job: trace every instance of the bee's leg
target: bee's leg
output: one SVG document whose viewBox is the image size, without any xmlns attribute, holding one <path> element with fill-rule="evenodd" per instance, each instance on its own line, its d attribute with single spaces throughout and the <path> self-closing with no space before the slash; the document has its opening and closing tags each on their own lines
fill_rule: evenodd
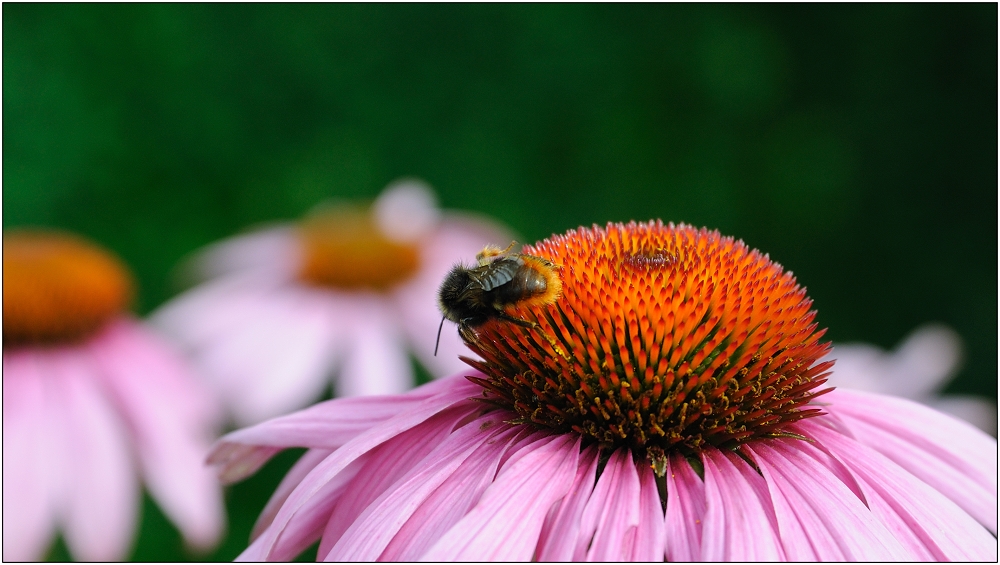
<svg viewBox="0 0 1000 565">
<path fill-rule="evenodd" d="M 510 322 L 524 327 L 538 330 L 538 334 L 542 336 L 549 344 L 557 354 L 568 361 L 570 360 L 566 353 L 555 339 L 546 332 L 541 330 L 541 326 L 535 322 L 519 319 L 502 312 L 498 312 L 498 317 Z"/>
<path fill-rule="evenodd" d="M 520 319 L 509 315 L 501 311 L 497 311 L 497 317 L 509 322 L 514 323 L 520 326 L 528 328 L 537 328 L 538 324 L 535 322 Z"/>
<path fill-rule="evenodd" d="M 478 341 L 477 336 L 471 325 L 472 318 L 466 318 L 459 321 L 458 326 L 459 335 L 467 344 Z"/>
</svg>

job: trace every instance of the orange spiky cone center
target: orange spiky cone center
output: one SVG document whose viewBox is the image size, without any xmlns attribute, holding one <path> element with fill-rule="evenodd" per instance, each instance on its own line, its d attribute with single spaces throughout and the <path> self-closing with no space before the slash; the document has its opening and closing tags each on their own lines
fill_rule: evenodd
<svg viewBox="0 0 1000 565">
<path fill-rule="evenodd" d="M 538 325 L 525 328 L 498 318 L 462 332 L 464 340 L 483 360 L 466 360 L 485 374 L 485 378 L 469 377 L 484 386 L 484 400 L 516 412 L 521 421 L 562 432 L 575 432 L 606 447 L 626 446 L 654 458 L 674 449 L 693 454 L 708 446 L 731 449 L 750 439 L 774 436 L 788 423 L 822 413 L 809 402 L 827 390 L 819 390 L 832 363 L 816 363 L 829 351 L 829 343 L 821 343 L 810 301 L 791 273 L 741 242 L 714 232 L 658 222 L 609 225 L 605 228 L 579 229 L 547 239 L 522 251 L 561 265 L 562 293 L 556 303 L 546 306 L 513 306 L 506 313 Z"/>
<path fill-rule="evenodd" d="M 372 216 L 367 210 L 346 206 L 341 206 L 312 215 L 299 225 L 299 233 L 304 252 L 304 260 L 299 274 L 302 279 L 314 285 L 350 290 L 360 289 L 385 290 L 411 277 L 419 267 L 419 254 L 416 245 L 392 241 L 381 233 Z"/>
<path fill-rule="evenodd" d="M 50 343 L 72 342 L 89 336 L 127 308 L 135 292 L 131 274 L 120 260 L 108 252 L 78 236 L 60 232 L 37 230 L 12 230 L 3 234 L 3 340 L 5 344 Z"/>
</svg>

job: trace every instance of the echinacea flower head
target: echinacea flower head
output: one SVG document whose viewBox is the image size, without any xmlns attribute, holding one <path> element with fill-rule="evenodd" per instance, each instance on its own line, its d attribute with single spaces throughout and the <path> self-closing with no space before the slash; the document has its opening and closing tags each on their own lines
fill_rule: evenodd
<svg viewBox="0 0 1000 565">
<path fill-rule="evenodd" d="M 87 240 L 67 233 L 41 230 L 10 230 L 3 237 L 3 560 L 40 560 L 60 529 L 73 557 L 82 560 L 120 560 L 127 556 L 137 526 L 141 479 L 164 512 L 195 549 L 208 549 L 217 542 L 224 525 L 221 490 L 203 461 L 221 413 L 176 352 L 126 312 L 134 291 L 134 279 L 120 260 Z"/>
<path fill-rule="evenodd" d="M 978 396 L 962 394 L 944 393 L 943 389 L 957 372 L 962 360 L 962 339 L 953 329 L 941 324 L 926 324 L 912 331 L 893 351 L 886 351 L 876 346 L 863 343 L 839 343 L 827 357 L 836 360 L 835 370 L 831 373 L 829 382 L 837 386 L 904 397 L 927 405 L 937 410 L 964 420 L 995 436 L 997 429 L 997 407 L 995 403 Z"/>
<path fill-rule="evenodd" d="M 331 401 L 224 436 L 209 457 L 227 481 L 248 475 L 279 450 L 292 446 L 309 448 L 280 485 L 260 517 L 244 560 L 290 560 L 318 539 L 320 560 L 568 560 L 711 561 L 734 560 L 996 560 L 997 441 L 968 425 L 907 400 L 831 389 L 824 383 L 830 363 L 818 361 L 828 352 L 807 296 L 790 272 L 741 242 L 712 231 L 656 222 L 576 229 L 521 250 L 557 266 L 562 293 L 551 305 L 525 301 L 482 323 L 459 325 L 464 342 L 482 358 L 468 361 L 474 368 L 400 395 Z"/>
<path fill-rule="evenodd" d="M 489 243 L 511 239 L 505 230 L 485 218 L 439 210 L 429 187 L 416 180 L 403 180 L 392 184 L 369 206 L 343 202 L 320 207 L 299 222 L 260 229 L 210 246 L 194 260 L 193 269 L 207 281 L 166 304 L 151 317 L 156 324 L 183 344 L 238 423 L 250 424 L 305 406 L 321 397 L 335 375 L 334 392 L 339 396 L 398 393 L 416 385 L 409 354 L 413 353 L 433 376 L 449 375 L 465 366 L 457 356 L 470 353 L 454 332 L 442 337 L 439 354 L 435 356 L 435 332 L 441 319 L 434 300 L 440 280 L 456 261 L 473 254 Z"/>
</svg>

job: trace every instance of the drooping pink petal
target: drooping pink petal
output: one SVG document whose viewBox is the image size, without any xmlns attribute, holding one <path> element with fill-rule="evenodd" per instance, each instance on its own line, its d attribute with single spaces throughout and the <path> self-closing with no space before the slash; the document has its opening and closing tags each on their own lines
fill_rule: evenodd
<svg viewBox="0 0 1000 565">
<path fill-rule="evenodd" d="M 71 553 L 78 559 L 88 561 L 121 560 L 126 556 L 134 534 L 138 504 L 139 486 L 128 449 L 129 441 L 125 425 L 99 387 L 94 368 L 83 350 L 61 350 L 50 355 L 51 371 L 47 378 L 48 393 L 62 416 L 62 424 L 67 443 L 67 463 L 72 465 L 64 513 L 64 536 Z"/>
<path fill-rule="evenodd" d="M 216 473 L 220 482 L 225 485 L 241 481 L 254 473 L 278 453 L 282 450 L 282 448 L 266 446 L 248 445 L 240 443 L 218 443 L 210 449 L 206 463 L 216 467 Z"/>
<path fill-rule="evenodd" d="M 701 559 L 707 561 L 769 561 L 784 560 L 785 556 L 781 547 L 774 510 L 769 500 L 762 499 L 759 493 L 766 490 L 762 477 L 747 463 L 732 453 L 724 453 L 716 449 L 707 449 L 701 454 L 704 463 L 706 507 L 703 523 Z"/>
<path fill-rule="evenodd" d="M 845 390 L 837 390 L 830 393 L 828 411 L 842 419 L 857 440 L 881 453 L 929 485 L 942 492 L 993 532 L 997 532 L 997 441 L 970 424 L 939 413 L 919 404 L 902 399 Z"/>
<path fill-rule="evenodd" d="M 482 445 L 462 463 L 454 473 L 422 502 L 396 534 L 379 557 L 380 561 L 413 561 L 425 554 L 430 547 L 465 516 L 480 500 L 484 491 L 492 484 L 503 456 L 511 449 L 515 448 L 527 434 L 523 428 L 514 427 L 497 435 Z"/>
<path fill-rule="evenodd" d="M 669 457 L 666 473 L 667 503 L 665 515 L 666 549 L 666 557 L 668 561 L 701 561 L 702 532 L 706 508 L 705 489 L 704 483 L 684 457 L 678 454 L 674 454 Z"/>
<path fill-rule="evenodd" d="M 571 561 L 580 543 L 580 532 L 582 516 L 594 489 L 599 453 L 595 446 L 590 446 L 581 453 L 577 474 L 567 495 L 558 505 L 544 526 L 540 535 L 537 557 L 538 561 Z"/>
<path fill-rule="evenodd" d="M 481 388 L 461 377 L 433 382 L 402 395 L 335 399 L 318 404 L 303 410 L 227 434 L 214 445 L 208 459 L 210 464 L 220 466 L 219 474 L 225 482 L 235 482 L 253 473 L 282 448 L 295 447 L 323 448 L 333 450 L 380 423 L 400 415 L 430 400 L 430 406 L 442 409 L 455 402 L 481 394 Z"/>
<path fill-rule="evenodd" d="M 303 481 L 288 497 L 285 503 L 279 510 L 271 524 L 256 541 L 264 557 L 268 556 L 289 523 L 303 508 L 312 503 L 315 496 L 329 483 L 334 480 L 345 468 L 382 443 L 430 419 L 437 414 L 447 411 L 451 405 L 466 397 L 450 397 L 445 393 L 426 400 L 414 407 L 356 436 L 315 467 Z M 463 402 L 449 409 L 453 412 L 459 414 L 467 414 L 479 408 L 475 403 Z M 430 433 L 430 429 L 425 429 L 422 433 Z M 219 445 L 224 446 L 228 444 L 224 441 Z"/>
<path fill-rule="evenodd" d="M 198 404 L 209 394 L 207 390 L 197 391 L 190 381 L 193 377 L 171 353 L 150 336 L 132 327 L 137 333 L 129 338 L 122 336 L 114 340 L 93 340 L 88 348 L 96 364 L 94 376 L 100 379 L 114 402 L 117 412 L 123 416 L 132 437 L 147 487 L 164 512 L 178 528 L 190 544 L 197 548 L 206 549 L 214 545 L 222 532 L 224 521 L 221 491 L 214 473 L 204 463 L 213 429 L 205 424 L 209 417 L 206 413 L 201 420 L 192 422 L 184 408 L 187 403 Z M 138 351 L 146 355 L 129 355 L 129 351 Z M 132 349 L 121 349 L 122 345 L 131 345 Z M 144 360 L 159 362 L 145 364 Z M 219 420 L 217 414 L 210 420 Z"/>
<path fill-rule="evenodd" d="M 442 409 L 458 401 L 480 395 L 483 388 L 460 377 L 432 382 L 404 394 L 378 397 L 337 398 L 316 404 L 305 409 L 227 434 L 218 442 L 216 449 L 227 443 L 243 444 L 251 446 L 300 447 L 335 449 L 339 447 L 375 425 L 400 415 L 427 402 Z M 223 459 L 213 456 L 212 463 L 222 463 Z"/>
<path fill-rule="evenodd" d="M 42 559 L 54 535 L 55 521 L 51 487 L 47 482 L 47 467 L 61 463 L 46 456 L 55 447 L 49 444 L 46 400 L 42 380 L 47 376 L 39 373 L 36 361 L 28 351 L 3 352 L 3 561 L 36 561 Z"/>
<path fill-rule="evenodd" d="M 884 527 L 857 496 L 833 473 L 808 454 L 816 448 L 806 441 L 775 439 L 748 444 L 743 448 L 752 454 L 766 481 L 777 519 L 781 542 L 787 558 L 793 561 L 883 561 L 912 560 L 922 556 L 906 550 L 888 529 Z"/>
<path fill-rule="evenodd" d="M 796 427 L 818 441 L 818 446 L 826 450 L 839 460 L 853 473 L 864 493 L 870 509 L 910 549 L 919 554 L 929 551 L 936 560 L 993 561 L 997 560 L 997 543 L 995 538 L 973 518 L 945 496 L 881 454 L 853 439 L 812 422 L 799 422 Z"/>
<path fill-rule="evenodd" d="M 432 447 L 425 458 L 417 456 L 408 458 L 402 452 L 399 459 L 409 459 L 405 474 L 388 489 L 383 489 L 380 495 L 353 520 L 348 512 L 341 525 L 350 524 L 329 551 L 318 555 L 323 561 L 374 561 L 380 556 L 401 528 L 428 497 L 445 482 L 449 480 L 463 463 L 478 450 L 483 443 L 494 438 L 499 433 L 510 432 L 510 426 L 503 423 L 503 414 L 494 414 L 475 419 L 443 438 L 432 438 Z M 368 464 L 375 466 L 385 464 L 374 456 Z M 384 444 L 383 449 L 394 451 L 398 448 L 391 443 Z M 345 498 L 337 512 L 350 501 Z M 425 448 L 415 445 L 417 452 Z"/>
<path fill-rule="evenodd" d="M 635 543 L 628 558 L 629 561 L 662 561 L 665 554 L 666 536 L 664 508 L 661 503 L 655 475 L 651 466 L 647 464 L 639 465 L 640 493 L 639 524 L 635 536 Z"/>
<path fill-rule="evenodd" d="M 593 530 L 581 528 L 581 540 L 584 544 L 587 561 L 626 561 L 632 552 L 640 519 L 640 485 L 638 472 L 628 449 L 619 448 L 611 456 L 598 480 L 581 520 L 585 526 L 592 524 Z"/>
<path fill-rule="evenodd" d="M 270 524 L 276 514 L 289 495 L 294 489 L 318 464 L 332 453 L 331 449 L 314 449 L 309 450 L 301 456 L 283 478 L 268 501 L 254 525 L 251 535 L 251 540 L 256 539 Z"/>
<path fill-rule="evenodd" d="M 222 419 L 221 405 L 212 396 L 207 386 L 196 378 L 181 352 L 171 347 L 168 341 L 136 320 L 128 316 L 123 316 L 112 322 L 100 333 L 88 342 L 88 348 L 96 354 L 108 352 L 99 359 L 100 363 L 112 364 L 121 369 L 123 375 L 133 375 L 128 379 L 147 389 L 156 390 L 160 403 L 171 407 L 180 423 L 188 430 L 202 430 L 211 429 L 220 424 Z"/>
<path fill-rule="evenodd" d="M 254 558 L 247 552 L 241 558 L 247 560 L 262 560 L 286 561 L 293 559 L 317 539 L 321 539 L 318 557 L 322 558 L 329 550 L 330 538 L 342 524 L 336 518 L 350 513 L 366 499 L 370 489 L 377 494 L 380 487 L 395 482 L 391 479 L 419 464 L 421 455 L 427 452 L 427 447 L 451 431 L 456 422 L 467 418 L 468 407 L 442 412 L 413 428 L 405 431 L 361 456 L 326 484 L 293 515 L 281 532 L 276 543 L 269 548 L 261 546 L 257 549 L 267 552 Z M 315 483 L 314 476 L 307 474 L 302 483 Z"/>
<path fill-rule="evenodd" d="M 531 559 L 535 552 L 542 525 L 551 506 L 566 494 L 576 474 L 581 441 L 566 434 L 542 439 L 523 448 L 532 451 L 511 465 L 501 468 L 494 483 L 487 488 L 478 504 L 440 539 L 421 559 L 427 561 L 463 561 L 467 560 L 524 561 Z"/>
<path fill-rule="evenodd" d="M 469 411 L 447 411 L 434 416 L 423 425 L 403 432 L 369 452 L 367 462 L 341 498 L 324 531 L 319 547 L 318 556 L 326 556 L 334 545 L 370 505 L 402 478 L 416 465 L 421 465 L 425 457 L 433 453 L 435 447 L 445 442 L 446 438 L 453 434 L 455 428 L 467 415 Z"/>
<path fill-rule="evenodd" d="M 264 528 L 251 544 L 236 560 L 246 562 L 269 561 L 291 561 L 299 555 L 320 538 L 329 519 L 340 498 L 369 459 L 366 452 L 350 463 L 331 479 L 323 483 L 316 482 L 314 472 L 323 462 L 315 466 L 303 479 L 302 484 L 310 484 L 318 487 L 314 495 L 303 503 L 280 530 L 270 531 L 275 535 L 267 536 L 268 528 Z"/>
<path fill-rule="evenodd" d="M 398 315 L 390 309 L 381 297 L 358 292 L 353 298 L 350 334 L 350 346 L 338 375 L 336 385 L 337 396 L 353 396 L 400 393 L 412 388 L 414 381 L 413 370 L 399 326 Z"/>
</svg>

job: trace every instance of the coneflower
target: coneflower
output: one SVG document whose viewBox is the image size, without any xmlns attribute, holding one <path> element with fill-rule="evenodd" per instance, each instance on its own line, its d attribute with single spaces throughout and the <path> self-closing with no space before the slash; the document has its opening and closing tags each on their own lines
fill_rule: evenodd
<svg viewBox="0 0 1000 565">
<path fill-rule="evenodd" d="M 506 315 L 528 322 L 522 326 L 500 317 L 461 331 L 465 343 L 482 358 L 468 371 L 397 396 L 335 400 L 227 435 L 210 456 L 226 481 L 245 477 L 280 449 L 296 446 L 310 448 L 281 483 L 259 520 L 244 560 L 289 560 L 319 539 L 319 560 L 672 560 L 996 560 L 997 441 L 970 426 L 903 399 L 824 388 L 829 363 L 817 362 L 828 350 L 803 287 L 768 257 L 716 232 L 657 222 L 578 229 L 521 250 L 559 266 L 563 293 L 553 305 L 509 308 Z"/>
<path fill-rule="evenodd" d="M 434 298 L 439 281 L 458 258 L 473 253 L 494 238 L 510 239 L 505 230 L 485 218 L 438 209 L 431 189 L 420 181 L 403 179 L 390 185 L 369 207 L 343 201 L 319 208 L 298 223 L 285 223 L 253 231 L 213 244 L 196 256 L 191 266 L 206 281 L 172 300 L 151 315 L 151 321 L 181 344 L 239 425 L 248 425 L 310 405 L 321 397 L 333 379 L 336 396 L 402 393 L 416 385 L 409 354 L 412 350 L 434 377 L 450 375 L 464 367 L 457 355 L 469 352 L 454 333 L 443 338 L 439 356 L 433 356 L 436 323 L 441 319 Z"/>
<path fill-rule="evenodd" d="M 120 260 L 85 239 L 64 232 L 18 229 L 3 233 L 3 560 L 30 561 L 42 559 L 59 528 L 74 559 L 89 561 L 121 560 L 127 556 L 137 527 L 141 478 L 167 517 L 177 525 L 187 542 L 204 550 L 216 544 L 224 525 L 221 489 L 202 461 L 223 414 L 180 357 L 163 338 L 150 331 L 126 312 L 134 290 L 133 278 Z"/>
</svg>

